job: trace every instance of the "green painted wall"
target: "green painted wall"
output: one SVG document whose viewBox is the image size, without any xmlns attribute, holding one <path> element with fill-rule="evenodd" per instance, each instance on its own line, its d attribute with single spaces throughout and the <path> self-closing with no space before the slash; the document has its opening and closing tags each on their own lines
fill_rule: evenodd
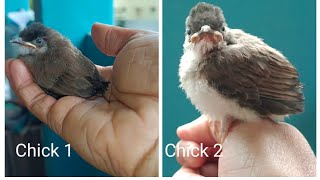
<svg viewBox="0 0 320 180">
<path fill-rule="evenodd" d="M 287 121 L 295 126 L 304 134 L 314 151 L 316 151 L 316 25 L 315 21 L 316 13 L 315 9 L 316 5 L 315 0 L 266 0 L 262 1 L 252 0 L 214 0 L 206 1 L 220 6 L 224 11 L 227 22 L 230 27 L 240 28 L 246 31 L 265 39 L 265 42 L 284 53 L 298 70 L 301 76 L 301 80 L 305 86 L 304 91 L 306 99 L 305 111 L 302 115 L 293 116 Z M 182 46 L 184 39 L 184 33 L 185 29 L 184 25 L 185 19 L 191 7 L 195 5 L 198 1 L 194 0 L 182 1 L 163 0 L 163 114 L 163 176 L 172 176 L 176 170 L 180 167 L 174 158 L 169 158 L 165 156 L 164 149 L 168 143 L 177 143 L 176 128 L 197 118 L 199 114 L 185 97 L 185 94 L 178 87 L 179 83 L 178 78 L 178 66 L 182 52 Z"/>
</svg>

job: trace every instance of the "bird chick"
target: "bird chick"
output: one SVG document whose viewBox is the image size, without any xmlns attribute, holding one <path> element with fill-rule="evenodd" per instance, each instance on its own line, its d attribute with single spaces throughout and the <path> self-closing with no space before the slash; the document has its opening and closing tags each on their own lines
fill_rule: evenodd
<svg viewBox="0 0 320 180">
<path fill-rule="evenodd" d="M 48 94 L 58 99 L 64 96 L 77 96 L 87 98 L 94 96 L 104 96 L 109 82 L 108 82 L 103 78 L 98 70 L 91 60 L 86 57 L 66 38 L 56 31 L 45 26 L 40 23 L 33 23 L 19 34 L 19 38 L 11 40 L 11 43 L 17 44 L 19 49 L 19 55 L 17 58 L 22 59 L 31 71 L 34 81 Z"/>
<path fill-rule="evenodd" d="M 244 32 L 239 29 L 232 29 L 228 27 L 222 11 L 219 7 L 205 3 L 200 3 L 192 8 L 186 20 L 186 29 L 184 46 L 184 53 L 181 58 L 179 68 L 180 86 L 185 92 L 187 96 L 195 107 L 203 114 L 207 116 L 212 124 L 211 128 L 217 141 L 223 142 L 233 121 L 251 122 L 263 119 L 269 119 L 275 121 L 283 121 L 287 115 L 303 112 L 304 108 L 304 97 L 302 91 L 302 87 L 298 79 L 298 74 L 295 68 L 280 52 L 264 43 L 262 39 Z"/>
</svg>

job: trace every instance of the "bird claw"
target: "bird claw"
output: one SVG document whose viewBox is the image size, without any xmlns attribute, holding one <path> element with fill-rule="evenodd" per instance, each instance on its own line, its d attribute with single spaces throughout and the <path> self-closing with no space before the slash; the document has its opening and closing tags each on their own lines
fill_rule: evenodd
<svg viewBox="0 0 320 180">
<path fill-rule="evenodd" d="M 107 89 L 105 97 L 106 97 L 106 100 L 109 104 L 111 101 L 112 95 L 111 90 L 112 92 L 112 83 L 110 82 L 108 86 L 108 89 Z"/>
<path fill-rule="evenodd" d="M 214 138 L 217 142 L 218 143 L 222 144 L 228 135 L 230 131 L 231 126 L 235 120 L 235 119 L 231 117 L 228 117 L 222 120 L 209 120 L 209 126 L 212 133 L 214 137 Z"/>
</svg>

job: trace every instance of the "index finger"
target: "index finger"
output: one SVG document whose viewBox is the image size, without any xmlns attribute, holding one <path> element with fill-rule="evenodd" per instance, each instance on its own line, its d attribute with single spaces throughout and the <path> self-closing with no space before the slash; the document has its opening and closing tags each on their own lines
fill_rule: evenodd
<svg viewBox="0 0 320 180">
<path fill-rule="evenodd" d="M 15 92 L 21 99 L 27 108 L 37 117 L 45 123 L 47 123 L 47 115 L 51 107 L 56 101 L 53 97 L 46 95 L 42 90 L 33 80 L 32 76 L 29 71 L 21 60 L 11 60 L 6 63 L 6 73 L 9 80 Z"/>
<path fill-rule="evenodd" d="M 11 60 L 6 63 L 6 73 L 9 80 L 14 90 L 17 95 L 22 101 L 25 106 L 40 120 L 47 125 L 57 133 L 61 135 L 61 125 L 65 117 L 68 113 L 71 108 L 83 100 L 82 98 L 75 98 L 69 99 L 64 101 L 60 100 L 60 104 L 56 99 L 48 95 L 33 81 L 33 77 L 24 63 L 20 60 Z"/>
</svg>

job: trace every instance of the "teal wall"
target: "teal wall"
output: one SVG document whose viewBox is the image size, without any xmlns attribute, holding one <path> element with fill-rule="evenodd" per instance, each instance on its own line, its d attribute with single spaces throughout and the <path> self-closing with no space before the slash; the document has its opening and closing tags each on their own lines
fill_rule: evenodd
<svg viewBox="0 0 320 180">
<path fill-rule="evenodd" d="M 97 0 L 93 1 L 87 0 L 35 0 L 35 6 L 37 6 L 37 2 L 40 2 L 41 12 L 40 18 L 39 20 L 46 25 L 52 28 L 57 30 L 71 40 L 75 46 L 79 47 L 84 39 L 86 34 L 91 31 L 91 27 L 95 22 L 99 22 L 109 24 L 113 24 L 113 0 Z"/>
<path fill-rule="evenodd" d="M 214 0 L 206 2 L 214 3 L 223 9 L 228 25 L 232 28 L 239 28 L 265 39 L 265 42 L 284 53 L 298 70 L 301 76 L 301 80 L 305 86 L 304 91 L 306 99 L 305 112 L 299 115 L 293 116 L 287 121 L 299 129 L 307 139 L 315 152 L 316 150 L 316 33 L 316 26 L 315 22 L 316 12 L 315 10 L 316 6 L 315 0 L 266 0 L 262 1 L 252 0 Z M 180 167 L 174 158 L 165 157 L 164 148 L 167 143 L 177 143 L 176 128 L 197 118 L 199 114 L 189 102 L 186 98 L 184 93 L 178 87 L 179 83 L 178 78 L 178 65 L 183 52 L 182 46 L 184 39 L 185 24 L 185 19 L 189 11 L 198 1 L 194 0 L 180 1 L 163 0 L 163 104 L 163 176 L 172 176 L 176 170 Z"/>
<path fill-rule="evenodd" d="M 29 10 L 29 1 L 27 0 L 17 0 L 19 1 L 13 0 L 6 0 L 5 3 L 5 13 L 7 16 L 7 13 L 12 11 L 16 11 L 22 8 L 26 10 Z"/>
</svg>

